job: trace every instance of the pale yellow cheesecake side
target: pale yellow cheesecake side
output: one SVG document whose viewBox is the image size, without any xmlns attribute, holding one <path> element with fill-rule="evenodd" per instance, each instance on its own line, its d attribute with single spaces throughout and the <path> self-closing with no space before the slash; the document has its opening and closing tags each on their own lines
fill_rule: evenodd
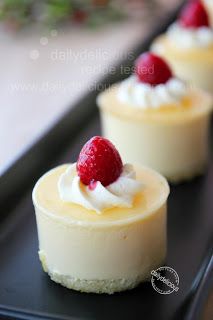
<svg viewBox="0 0 213 320">
<path fill-rule="evenodd" d="M 114 143 L 118 148 L 125 162 L 137 162 L 146 166 L 151 167 L 159 172 L 172 182 L 176 182 L 190 178 L 203 172 L 208 162 L 208 138 L 210 122 L 210 116 L 212 109 L 212 100 L 210 95 L 198 90 L 190 90 L 189 97 L 183 100 L 181 105 L 177 106 L 167 106 L 156 109 L 141 109 L 128 104 L 122 103 L 117 99 L 119 84 L 100 94 L 97 101 L 100 111 L 103 135 Z"/>
<path fill-rule="evenodd" d="M 201 88 L 213 94 L 213 83 L 212 79 L 213 69 L 213 46 L 206 48 L 195 48 L 187 49 L 176 47 L 168 38 L 166 34 L 158 37 L 153 43 L 150 49 L 165 59 L 170 65 L 175 75 L 181 79 L 185 80 L 189 82 L 196 87 Z"/>
<path fill-rule="evenodd" d="M 86 209 L 82 206 L 61 201 L 57 187 L 59 177 L 66 169 L 68 165 L 62 165 L 50 171 L 39 179 L 33 191 L 33 202 L 35 207 L 39 241 L 39 255 L 44 269 L 53 280 L 69 288 L 85 292 L 107 293 L 111 294 L 115 292 L 133 288 L 141 282 L 149 279 L 151 270 L 160 266 L 164 262 L 166 255 L 166 233 L 167 199 L 169 192 L 169 188 L 165 179 L 157 173 L 144 167 L 136 167 L 137 178 L 145 185 L 136 197 L 132 208 L 116 208 L 107 210 L 100 214 Z"/>
</svg>

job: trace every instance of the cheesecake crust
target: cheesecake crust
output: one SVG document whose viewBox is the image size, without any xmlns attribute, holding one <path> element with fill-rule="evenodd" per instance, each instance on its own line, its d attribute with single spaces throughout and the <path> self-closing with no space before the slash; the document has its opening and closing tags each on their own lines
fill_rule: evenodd
<svg viewBox="0 0 213 320">
<path fill-rule="evenodd" d="M 39 251 L 39 256 L 44 272 L 46 272 L 53 281 L 67 288 L 86 293 L 107 294 L 114 294 L 114 293 L 133 289 L 143 282 L 149 281 L 151 277 L 151 273 L 147 271 L 147 274 L 142 274 L 134 277 L 115 279 L 82 279 L 70 276 L 71 275 L 63 275 L 56 271 L 53 271 L 48 268 L 45 261 L 45 255 L 43 251 Z M 159 265 L 159 263 L 152 267 L 156 269 L 164 264 L 165 258 Z"/>
</svg>

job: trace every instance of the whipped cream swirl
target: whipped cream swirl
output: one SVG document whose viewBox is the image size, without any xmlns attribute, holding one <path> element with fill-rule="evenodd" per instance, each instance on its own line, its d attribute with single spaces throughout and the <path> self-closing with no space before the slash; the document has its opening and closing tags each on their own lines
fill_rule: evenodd
<svg viewBox="0 0 213 320">
<path fill-rule="evenodd" d="M 136 180 L 135 173 L 132 165 L 124 164 L 122 173 L 118 179 L 114 182 L 106 187 L 105 187 L 98 181 L 94 189 L 92 190 L 81 182 L 76 170 L 76 162 L 68 167 L 66 171 L 60 176 L 58 183 L 58 189 L 61 200 L 72 203 L 79 204 L 87 209 L 96 211 L 96 213 L 101 214 L 104 210 L 109 209 L 115 207 L 125 207 L 129 208 L 132 207 L 134 197 L 142 188 L 142 183 Z"/>
<path fill-rule="evenodd" d="M 122 103 L 126 103 L 132 106 L 137 108 L 148 109 L 154 109 L 159 108 L 166 105 L 175 105 L 173 106 L 179 105 L 183 97 L 187 96 L 188 87 L 184 82 L 176 78 L 172 78 L 164 84 L 160 84 L 155 86 L 148 84 L 140 82 L 134 74 L 121 83 L 118 89 L 118 98 Z"/>
<path fill-rule="evenodd" d="M 177 47 L 184 48 L 182 49 L 201 48 L 205 48 L 213 44 L 213 29 L 209 27 L 191 28 L 185 28 L 180 25 L 181 24 L 175 23 L 168 28 L 167 33 L 169 40 Z"/>
</svg>

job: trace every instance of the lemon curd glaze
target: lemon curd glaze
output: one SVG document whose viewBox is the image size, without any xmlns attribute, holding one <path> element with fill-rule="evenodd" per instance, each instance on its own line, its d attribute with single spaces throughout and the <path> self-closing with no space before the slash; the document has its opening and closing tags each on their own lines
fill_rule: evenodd
<svg viewBox="0 0 213 320">
<path fill-rule="evenodd" d="M 201 61 L 205 63 L 203 64 L 209 63 L 213 63 L 213 43 L 210 44 L 206 47 L 200 47 L 182 48 L 182 49 L 175 45 L 175 41 L 171 42 L 169 38 L 166 34 L 165 34 L 158 36 L 154 41 L 152 45 L 152 49 L 159 51 L 159 53 L 166 53 L 166 52 L 174 58 L 182 57 L 182 58 L 186 57 L 194 61 Z"/>
<path fill-rule="evenodd" d="M 99 95 L 97 101 L 98 105 L 102 111 L 112 113 L 122 119 L 129 119 L 140 122 L 141 120 L 145 120 L 150 122 L 173 123 L 177 123 L 181 121 L 187 121 L 203 115 L 209 114 L 212 109 L 212 100 L 210 96 L 204 92 L 198 89 L 189 88 L 187 95 L 180 100 L 180 103 L 173 105 L 162 105 L 159 107 L 154 109 L 150 108 L 145 109 L 133 106 L 131 104 L 127 103 L 120 102 L 117 98 L 117 93 L 119 84 L 115 84 L 109 89 L 105 91 Z"/>
<path fill-rule="evenodd" d="M 95 210 L 89 210 L 79 205 L 61 201 L 59 194 L 57 185 L 60 175 L 66 170 L 68 165 L 66 164 L 50 171 L 38 181 L 34 191 L 34 198 L 37 204 L 43 210 L 50 215 L 54 215 L 54 217 L 69 223 L 75 223 L 81 225 L 92 223 L 93 226 L 108 223 L 116 224 L 123 223 L 127 220 L 134 220 L 138 218 L 146 218 L 152 210 L 159 206 L 159 203 L 165 201 L 165 195 L 168 191 L 168 188 L 164 178 L 160 178 L 160 174 L 156 180 L 157 172 L 153 175 L 151 170 L 147 170 L 137 171 L 137 179 L 145 183 L 145 187 L 142 188 L 142 191 L 137 194 L 135 198 L 133 208 L 112 208 L 107 210 L 101 215 L 96 214 Z"/>
</svg>

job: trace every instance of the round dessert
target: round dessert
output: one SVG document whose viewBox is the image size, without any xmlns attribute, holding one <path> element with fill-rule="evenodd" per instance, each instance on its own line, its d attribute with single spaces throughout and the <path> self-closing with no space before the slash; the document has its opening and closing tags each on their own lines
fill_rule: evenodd
<svg viewBox="0 0 213 320">
<path fill-rule="evenodd" d="M 200 90 L 191 87 L 186 83 L 173 76 L 172 71 L 163 59 L 152 53 L 145 53 L 140 56 L 136 62 L 135 73 L 131 76 L 122 82 L 113 86 L 99 95 L 97 101 L 100 110 L 102 125 L 103 135 L 110 140 L 118 147 L 122 157 L 127 162 L 137 162 L 150 167 L 161 173 L 169 180 L 173 182 L 178 182 L 195 176 L 203 172 L 206 166 L 208 159 L 208 139 L 212 106 L 212 99 L 210 95 Z"/>
<path fill-rule="evenodd" d="M 129 164 L 123 164 L 120 155 L 109 140 L 99 137 L 94 137 L 86 143 L 81 152 L 77 163 L 62 165 L 48 172 L 38 180 L 33 191 L 33 201 L 35 208 L 39 242 L 39 255 L 44 271 L 48 273 L 52 280 L 69 288 L 85 292 L 104 293 L 112 294 L 112 293 L 133 288 L 141 282 L 149 279 L 151 271 L 164 263 L 166 255 L 166 236 L 167 200 L 169 193 L 169 187 L 167 181 L 155 171 L 141 166 L 133 166 Z"/>
<path fill-rule="evenodd" d="M 188 3 L 181 12 L 177 21 L 169 27 L 166 33 L 158 37 L 153 43 L 151 47 L 151 50 L 166 59 L 174 71 L 177 76 L 184 80 L 189 81 L 194 85 L 208 91 L 213 95 L 213 84 L 212 80 L 213 68 L 213 30 L 210 25 L 208 14 L 204 6 L 200 1 L 196 0 Z"/>
</svg>

